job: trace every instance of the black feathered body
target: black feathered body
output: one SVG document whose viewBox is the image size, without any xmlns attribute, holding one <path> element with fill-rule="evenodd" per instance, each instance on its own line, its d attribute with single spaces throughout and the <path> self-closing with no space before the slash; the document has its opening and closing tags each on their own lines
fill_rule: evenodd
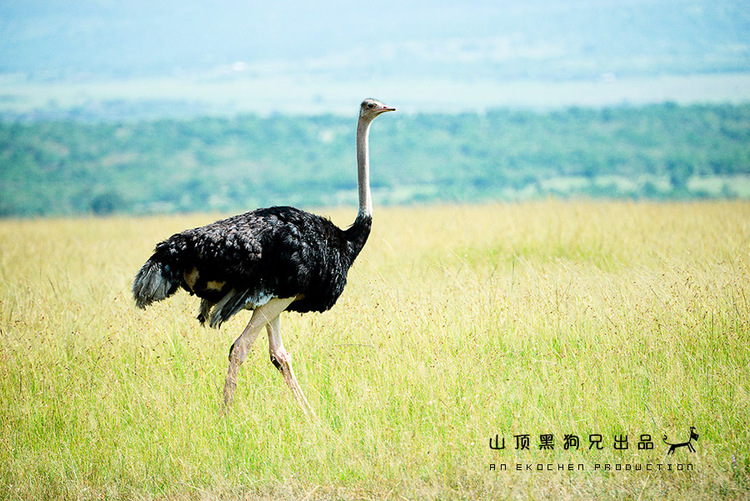
<svg viewBox="0 0 750 501">
<path fill-rule="evenodd" d="M 132 287 L 137 305 L 141 307 L 169 296 L 181 287 L 203 299 L 200 320 L 210 317 L 212 326 L 217 326 L 242 309 L 260 306 L 273 297 L 298 297 L 287 310 L 301 312 L 329 310 L 335 303 L 345 288 L 348 271 L 367 240 L 371 227 L 371 216 L 360 216 L 349 229 L 343 230 L 335 226 L 330 220 L 292 207 L 272 207 L 248 212 L 201 227 L 181 232 L 158 244 L 152 257 L 143 265 Z"/>
</svg>

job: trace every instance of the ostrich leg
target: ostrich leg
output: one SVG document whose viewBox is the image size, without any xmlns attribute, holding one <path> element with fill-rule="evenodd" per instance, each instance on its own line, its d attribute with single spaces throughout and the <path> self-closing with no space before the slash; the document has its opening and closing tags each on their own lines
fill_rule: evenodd
<svg viewBox="0 0 750 501">
<path fill-rule="evenodd" d="M 290 388 L 294 396 L 306 414 L 314 417 L 315 413 L 310 406 L 294 374 L 291 364 L 292 357 L 284 348 L 281 336 L 280 325 L 280 318 L 276 317 L 268 323 L 267 328 L 269 339 L 269 349 L 271 361 L 274 365 L 282 374 L 285 381 Z"/>
<path fill-rule="evenodd" d="M 229 366 L 224 388 L 224 401 L 225 407 L 229 407 L 233 403 L 239 369 L 246 358 L 252 345 L 257 337 L 264 327 L 279 316 L 296 298 L 283 298 L 285 299 L 275 298 L 271 299 L 268 303 L 255 309 L 247 326 L 233 344 L 230 350 L 229 359 Z"/>
</svg>

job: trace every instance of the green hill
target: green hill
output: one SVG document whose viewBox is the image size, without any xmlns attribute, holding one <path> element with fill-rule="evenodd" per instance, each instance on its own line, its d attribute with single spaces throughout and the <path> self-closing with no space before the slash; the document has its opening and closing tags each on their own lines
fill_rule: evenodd
<svg viewBox="0 0 750 501">
<path fill-rule="evenodd" d="M 575 108 L 547 113 L 498 110 L 485 113 L 395 115 L 376 124 L 371 133 L 372 179 L 375 204 L 517 200 L 550 196 L 669 199 L 732 197 L 750 198 L 750 105 L 682 105 L 668 104 L 598 109 Z M 174 119 L 149 121 L 93 123 L 71 120 L 34 123 L 0 122 L 0 213 L 4 216 L 28 216 L 97 213 L 166 213 L 196 211 L 235 211 L 276 204 L 308 206 L 355 205 L 354 119 L 330 115 L 306 117 L 290 116 Z"/>
</svg>

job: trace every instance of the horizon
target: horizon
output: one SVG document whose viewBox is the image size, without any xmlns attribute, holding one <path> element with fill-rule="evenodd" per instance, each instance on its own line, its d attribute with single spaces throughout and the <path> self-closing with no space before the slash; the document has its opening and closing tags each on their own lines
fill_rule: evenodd
<svg viewBox="0 0 750 501">
<path fill-rule="evenodd" d="M 125 4 L 103 0 L 49 4 L 38 0 L 9 0 L 0 4 L 0 33 L 0 116 L 42 110 L 94 109 L 119 102 L 186 115 L 203 114 L 261 113 L 346 114 L 364 98 L 371 95 L 399 104 L 403 112 L 480 111 L 500 107 L 546 109 L 573 106 L 613 106 L 671 101 L 682 103 L 750 102 L 750 45 L 746 38 L 750 15 L 741 1 L 671 0 L 606 3 L 584 0 L 562 5 L 546 0 L 497 4 L 476 0 L 460 7 L 444 2 L 427 6 L 384 2 L 375 14 L 359 6 L 331 0 L 314 8 L 287 2 L 264 8 L 231 1 L 210 5 L 169 0 L 155 4 L 139 0 Z"/>
</svg>

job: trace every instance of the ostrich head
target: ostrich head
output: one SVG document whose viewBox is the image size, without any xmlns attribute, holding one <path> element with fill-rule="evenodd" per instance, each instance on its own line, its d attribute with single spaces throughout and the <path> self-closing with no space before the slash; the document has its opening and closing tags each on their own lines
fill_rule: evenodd
<svg viewBox="0 0 750 501">
<path fill-rule="evenodd" d="M 368 98 L 363 101 L 361 105 L 360 116 L 361 119 L 367 119 L 371 120 L 381 114 L 385 112 L 391 111 L 395 111 L 396 108 L 390 107 L 379 101 L 374 99 Z"/>
</svg>

